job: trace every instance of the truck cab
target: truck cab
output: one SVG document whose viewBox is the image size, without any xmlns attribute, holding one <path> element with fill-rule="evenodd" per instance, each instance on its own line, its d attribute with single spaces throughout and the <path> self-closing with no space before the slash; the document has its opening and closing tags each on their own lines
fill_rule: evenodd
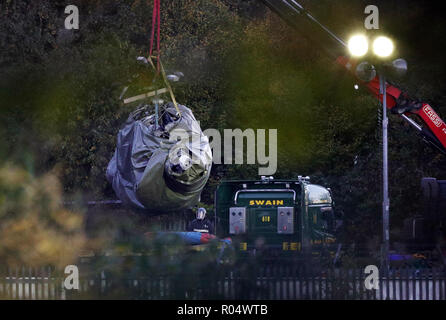
<svg viewBox="0 0 446 320">
<path fill-rule="evenodd" d="M 271 177 L 264 177 L 260 180 L 223 181 L 217 188 L 215 198 L 215 229 L 218 237 L 232 237 L 243 252 L 261 248 L 276 250 L 292 254 L 324 247 L 335 242 L 334 231 L 335 227 L 334 206 L 330 190 L 322 186 L 310 183 L 308 177 L 286 180 L 276 180 Z"/>
</svg>

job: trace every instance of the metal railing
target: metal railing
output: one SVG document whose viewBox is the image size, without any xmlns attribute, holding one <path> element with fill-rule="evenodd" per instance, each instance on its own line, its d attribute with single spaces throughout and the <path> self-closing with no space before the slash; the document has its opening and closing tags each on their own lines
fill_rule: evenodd
<svg viewBox="0 0 446 320">
<path fill-rule="evenodd" d="M 329 268 L 315 272 L 302 266 L 284 265 L 276 263 L 247 269 L 236 267 L 218 266 L 204 274 L 178 274 L 174 275 L 164 274 L 133 274 L 129 276 L 121 274 L 109 274 L 105 271 L 91 272 L 79 276 L 79 290 L 67 290 L 64 286 L 65 274 L 52 268 L 3 268 L 0 278 L 0 299 L 31 299 L 35 300 L 58 299 L 237 299 L 241 300 L 258 299 L 274 300 L 297 299 L 314 299 L 319 300 L 330 299 L 375 300 L 446 300 L 446 275 L 444 270 L 438 269 L 395 268 L 391 269 L 388 276 L 379 278 L 379 289 L 366 289 L 365 282 L 367 276 L 362 269 Z"/>
</svg>

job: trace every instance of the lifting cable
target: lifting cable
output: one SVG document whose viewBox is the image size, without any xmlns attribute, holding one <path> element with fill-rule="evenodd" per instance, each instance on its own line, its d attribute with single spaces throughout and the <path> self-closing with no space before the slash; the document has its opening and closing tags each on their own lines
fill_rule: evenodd
<svg viewBox="0 0 446 320">
<path fill-rule="evenodd" d="M 181 113 L 179 109 L 172 89 L 168 80 L 166 76 L 165 71 L 160 59 L 160 0 L 154 0 L 152 16 L 152 25 L 150 43 L 149 57 L 147 59 L 155 71 L 155 75 L 154 82 L 161 72 L 161 76 L 166 87 L 170 94 L 170 96 L 177 112 L 181 117 Z M 156 39 L 157 37 L 156 50 L 156 56 L 152 55 L 155 36 L 155 26 L 157 30 Z M 156 114 L 156 124 L 158 121 L 158 102 L 155 102 Z M 163 89 L 159 90 L 155 90 L 155 94 L 157 98 L 157 96 Z M 156 59 L 156 67 L 152 60 L 152 59 Z"/>
<path fill-rule="evenodd" d="M 160 0 L 154 0 L 153 10 L 152 17 L 152 25 L 150 42 L 150 46 L 149 57 L 151 58 L 152 56 L 154 39 L 155 35 L 155 23 L 157 26 L 157 55 L 156 57 L 157 61 L 157 65 L 156 69 L 157 73 L 158 74 L 160 70 Z"/>
</svg>

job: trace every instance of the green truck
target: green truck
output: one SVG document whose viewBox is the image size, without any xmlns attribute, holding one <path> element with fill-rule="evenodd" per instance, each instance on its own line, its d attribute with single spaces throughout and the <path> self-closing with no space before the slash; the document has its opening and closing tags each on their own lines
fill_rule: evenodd
<svg viewBox="0 0 446 320">
<path fill-rule="evenodd" d="M 340 222 L 337 218 L 334 211 L 334 204 L 330 189 L 309 182 L 309 178 L 299 176 L 298 179 L 276 180 L 271 177 L 263 177 L 259 180 L 224 181 L 218 186 L 215 196 L 215 228 L 218 238 L 231 237 L 241 251 L 252 251 L 264 249 L 293 255 L 323 249 L 334 250 L 336 242 L 335 231 Z"/>
</svg>

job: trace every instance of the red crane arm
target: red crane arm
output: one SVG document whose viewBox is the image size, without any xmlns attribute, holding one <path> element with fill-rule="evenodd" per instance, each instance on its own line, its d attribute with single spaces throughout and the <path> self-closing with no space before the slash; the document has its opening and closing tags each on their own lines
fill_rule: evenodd
<svg viewBox="0 0 446 320">
<path fill-rule="evenodd" d="M 395 86 L 386 83 L 386 87 L 387 107 L 393 112 L 399 114 L 404 114 L 407 116 L 410 114 L 414 114 L 421 118 L 432 134 L 429 137 L 424 136 L 430 133 L 424 129 L 423 134 L 424 138 L 428 140 L 434 140 L 429 142 L 434 143 L 444 154 L 446 151 L 446 124 L 428 103 L 422 102 L 416 102 L 410 98 Z M 369 82 L 361 82 L 378 100 L 382 102 L 382 97 L 379 91 L 379 78 L 377 76 Z M 337 58 L 336 62 L 341 65 L 354 74 L 356 63 L 348 58 L 343 56 Z M 405 106 L 403 108 L 403 101 Z"/>
</svg>

